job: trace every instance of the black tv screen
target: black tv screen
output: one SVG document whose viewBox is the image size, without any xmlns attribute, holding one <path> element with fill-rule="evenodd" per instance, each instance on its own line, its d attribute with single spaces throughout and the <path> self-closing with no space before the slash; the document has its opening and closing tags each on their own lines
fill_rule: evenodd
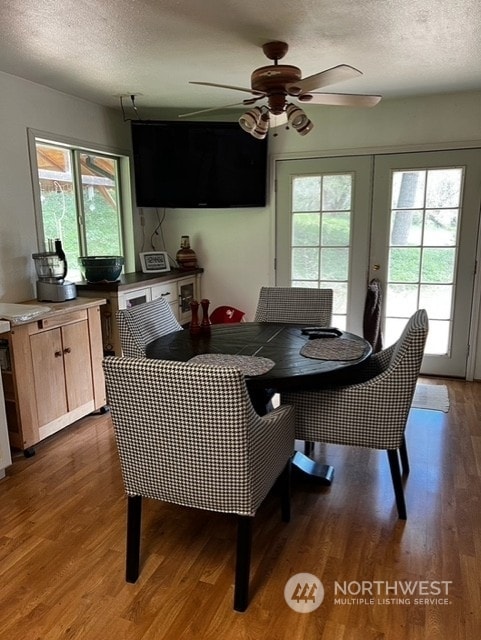
<svg viewBox="0 0 481 640">
<path fill-rule="evenodd" d="M 131 121 L 136 198 L 138 207 L 200 208 L 261 207 L 266 205 L 267 153 L 267 139 L 259 140 L 242 130 L 237 122 Z"/>
</svg>

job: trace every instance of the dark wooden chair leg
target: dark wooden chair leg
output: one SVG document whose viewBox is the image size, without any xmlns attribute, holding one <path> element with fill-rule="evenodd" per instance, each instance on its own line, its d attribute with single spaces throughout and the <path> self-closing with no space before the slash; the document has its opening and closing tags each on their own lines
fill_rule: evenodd
<svg viewBox="0 0 481 640">
<path fill-rule="evenodd" d="M 252 517 L 248 516 L 238 516 L 237 533 L 237 546 L 236 557 L 235 580 L 234 603 L 234 610 L 241 612 L 246 611 L 248 604 L 249 581 L 252 534 Z"/>
<path fill-rule="evenodd" d="M 279 478 L 279 485 L 281 505 L 281 517 L 283 522 L 289 522 L 291 514 L 291 461 L 290 458 Z"/>
<path fill-rule="evenodd" d="M 391 473 L 399 519 L 407 520 L 405 501 L 399 462 L 398 450 L 394 449 L 387 450 Z"/>
<path fill-rule="evenodd" d="M 401 458 L 403 474 L 407 476 L 408 475 L 410 471 L 409 462 L 406 444 L 405 438 L 403 435 L 403 440 L 399 449 L 400 457 Z"/>
<path fill-rule="evenodd" d="M 142 496 L 128 496 L 127 511 L 127 531 L 126 554 L 126 581 L 130 583 L 135 583 L 139 575 L 140 553 L 141 522 L 142 502 Z"/>
</svg>

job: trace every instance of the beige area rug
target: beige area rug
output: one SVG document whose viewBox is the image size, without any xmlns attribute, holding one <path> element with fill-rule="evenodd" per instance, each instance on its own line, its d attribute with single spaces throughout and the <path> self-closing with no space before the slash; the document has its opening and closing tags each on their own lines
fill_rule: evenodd
<svg viewBox="0 0 481 640">
<path fill-rule="evenodd" d="M 446 412 L 448 412 L 450 404 L 449 399 L 448 390 L 445 385 L 434 385 L 418 383 L 415 392 L 412 404 L 412 408 L 435 410 Z"/>
</svg>

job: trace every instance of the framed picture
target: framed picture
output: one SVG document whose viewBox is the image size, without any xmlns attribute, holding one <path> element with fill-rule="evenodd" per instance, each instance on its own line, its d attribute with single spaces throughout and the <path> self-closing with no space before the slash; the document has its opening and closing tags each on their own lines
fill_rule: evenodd
<svg viewBox="0 0 481 640">
<path fill-rule="evenodd" d="M 170 265 L 167 252 L 163 251 L 151 251 L 149 252 L 143 252 L 139 254 L 143 273 L 161 273 L 170 271 Z"/>
</svg>

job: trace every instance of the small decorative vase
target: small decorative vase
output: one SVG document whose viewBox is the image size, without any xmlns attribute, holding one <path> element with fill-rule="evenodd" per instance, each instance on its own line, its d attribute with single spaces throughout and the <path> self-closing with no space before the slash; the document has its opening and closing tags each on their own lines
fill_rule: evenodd
<svg viewBox="0 0 481 640">
<path fill-rule="evenodd" d="M 209 317 L 208 311 L 210 302 L 208 299 L 201 299 L 200 303 L 202 310 L 203 315 L 201 323 L 201 332 L 204 334 L 210 334 L 211 327 L 211 323 Z"/>
<path fill-rule="evenodd" d="M 192 270 L 198 267 L 197 257 L 193 249 L 191 249 L 189 236 L 186 235 L 181 237 L 181 244 L 180 248 L 177 252 L 176 256 L 176 260 L 181 270 Z"/>
<path fill-rule="evenodd" d="M 199 303 L 195 300 L 190 301 L 190 305 L 192 316 L 191 321 L 189 326 L 189 330 L 192 335 L 200 335 L 201 329 L 199 322 L 198 313 Z"/>
</svg>

